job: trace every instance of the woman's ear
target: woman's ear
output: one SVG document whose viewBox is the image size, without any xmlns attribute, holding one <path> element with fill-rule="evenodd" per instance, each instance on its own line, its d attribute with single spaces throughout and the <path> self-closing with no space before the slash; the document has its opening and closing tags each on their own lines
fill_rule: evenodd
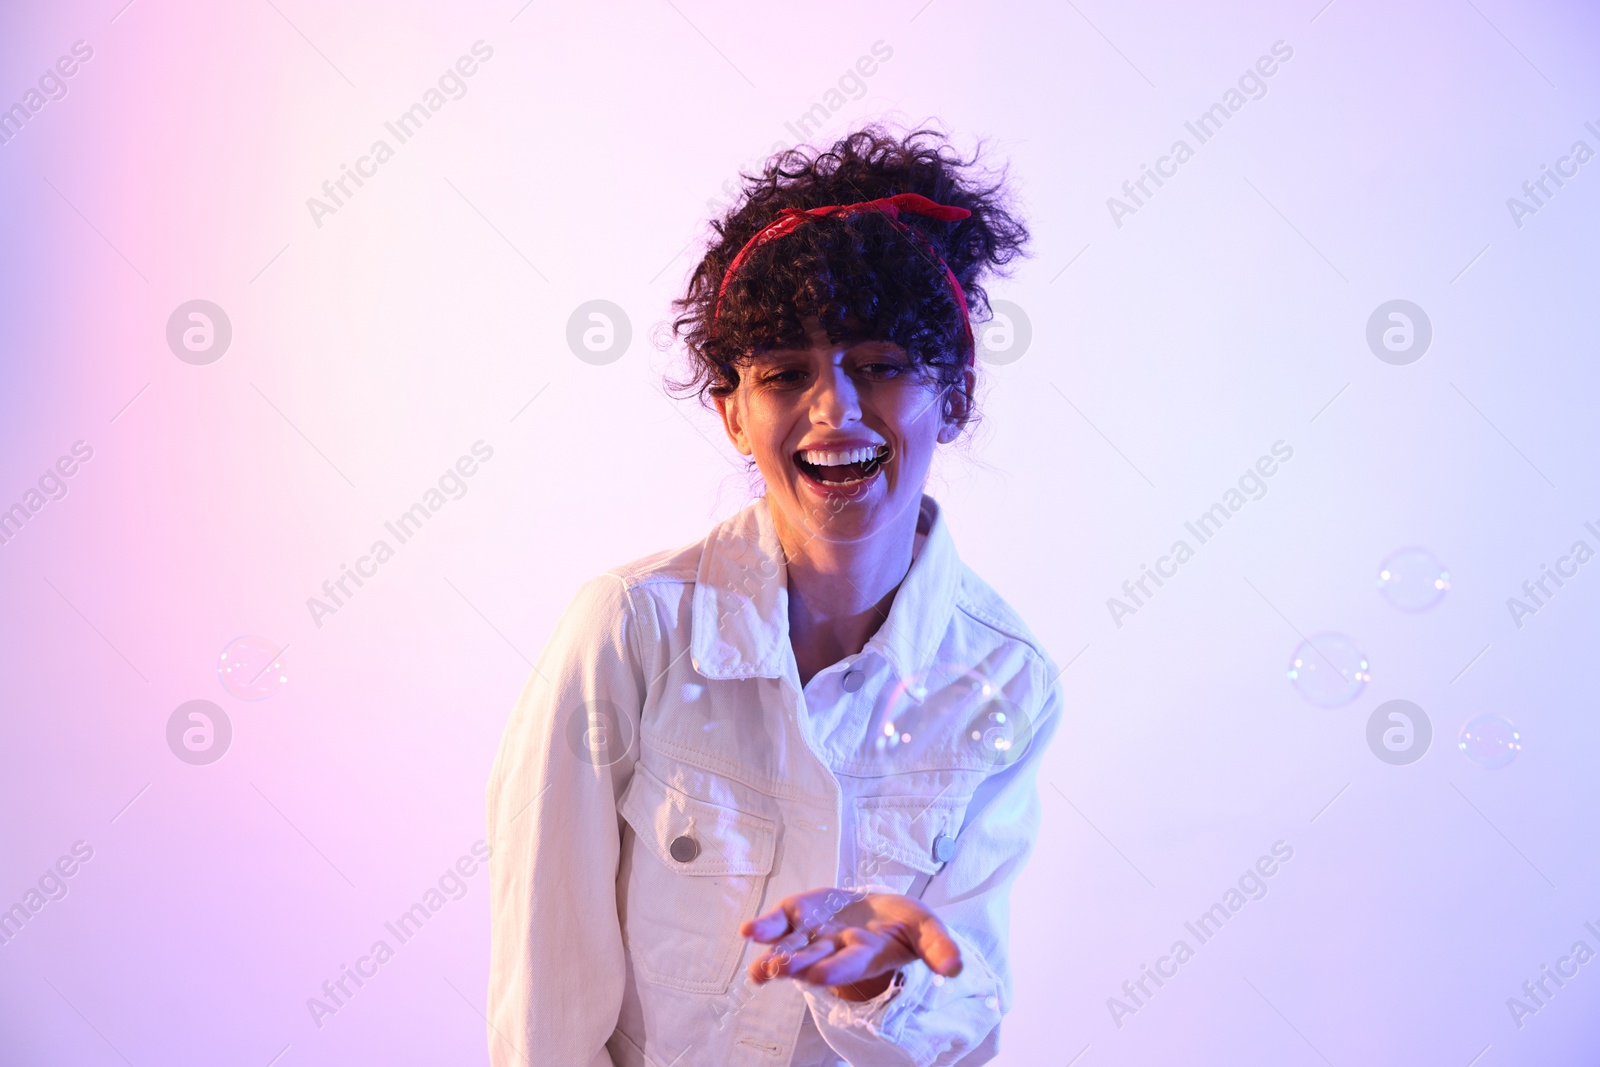
<svg viewBox="0 0 1600 1067">
<path fill-rule="evenodd" d="M 937 438 L 939 443 L 946 444 L 955 441 L 973 414 L 973 397 L 975 386 L 975 369 L 970 365 L 963 370 L 960 380 L 948 387 L 944 404 L 944 421 Z"/>
<path fill-rule="evenodd" d="M 714 397 L 714 402 L 727 434 L 737 451 L 743 455 L 750 456 L 753 451 L 743 427 L 743 408 L 741 394 L 736 388 L 733 393 Z"/>
</svg>

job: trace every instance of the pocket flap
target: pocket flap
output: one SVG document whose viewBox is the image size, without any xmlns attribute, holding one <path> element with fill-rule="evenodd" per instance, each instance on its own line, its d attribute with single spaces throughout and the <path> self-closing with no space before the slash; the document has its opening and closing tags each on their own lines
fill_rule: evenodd
<svg viewBox="0 0 1600 1067">
<path fill-rule="evenodd" d="M 665 783 L 639 763 L 618 810 L 637 835 L 668 868 L 687 875 L 767 875 L 772 867 L 776 829 L 775 822 L 758 815 L 696 799 Z M 682 837 L 693 842 L 692 857 L 680 860 L 673 855 L 673 844 Z M 689 855 L 690 849 L 680 846 L 679 855 Z"/>
<path fill-rule="evenodd" d="M 935 873 L 945 864 L 935 856 L 935 840 L 942 836 L 955 841 L 969 798 L 896 796 L 862 797 L 858 801 L 857 841 L 860 847 L 925 873 Z"/>
</svg>

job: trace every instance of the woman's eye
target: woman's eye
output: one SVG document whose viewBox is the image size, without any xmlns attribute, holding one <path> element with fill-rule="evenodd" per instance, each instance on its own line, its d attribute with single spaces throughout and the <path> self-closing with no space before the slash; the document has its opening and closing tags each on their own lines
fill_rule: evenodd
<svg viewBox="0 0 1600 1067">
<path fill-rule="evenodd" d="M 872 362 L 860 366 L 861 372 L 869 378 L 891 378 L 901 373 L 905 369 L 901 365 L 889 362 Z"/>
</svg>

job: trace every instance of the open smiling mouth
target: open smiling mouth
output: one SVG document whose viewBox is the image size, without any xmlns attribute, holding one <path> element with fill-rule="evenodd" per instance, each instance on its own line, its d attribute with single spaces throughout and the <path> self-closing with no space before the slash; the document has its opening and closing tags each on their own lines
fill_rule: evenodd
<svg viewBox="0 0 1600 1067">
<path fill-rule="evenodd" d="M 813 481 L 830 486 L 847 488 L 859 485 L 872 478 L 891 458 L 891 449 L 886 445 L 837 450 L 803 450 L 795 453 L 795 463 L 802 473 Z"/>
</svg>

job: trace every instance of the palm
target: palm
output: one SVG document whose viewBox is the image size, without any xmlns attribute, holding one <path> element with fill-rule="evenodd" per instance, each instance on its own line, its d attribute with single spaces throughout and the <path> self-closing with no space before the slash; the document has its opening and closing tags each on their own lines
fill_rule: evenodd
<svg viewBox="0 0 1600 1067">
<path fill-rule="evenodd" d="M 851 895 L 836 889 L 818 889 L 784 898 L 772 910 L 742 925 L 741 935 L 773 946 L 750 965 L 750 977 L 757 984 L 785 975 L 815 984 L 829 986 L 837 996 L 852 1000 L 870 999 L 885 990 L 895 971 L 920 958 L 936 973 L 949 978 L 961 973 L 961 953 L 943 923 L 920 900 L 896 894 Z"/>
</svg>

